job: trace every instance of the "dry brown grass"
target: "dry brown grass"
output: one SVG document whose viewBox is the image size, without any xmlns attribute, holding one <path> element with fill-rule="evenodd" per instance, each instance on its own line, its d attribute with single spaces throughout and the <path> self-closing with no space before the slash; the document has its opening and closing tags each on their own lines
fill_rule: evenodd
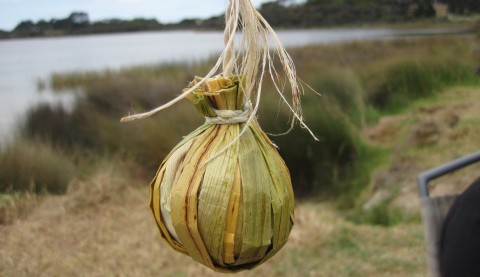
<svg viewBox="0 0 480 277">
<path fill-rule="evenodd" d="M 96 174 L 85 180 L 72 182 L 64 196 L 37 196 L 29 194 L 16 194 L 3 201 L 2 211 L 10 217 L 0 226 L 0 276 L 217 276 L 218 274 L 196 263 L 188 257 L 175 252 L 162 241 L 147 204 L 148 189 L 146 184 L 139 184 L 121 170 L 122 166 L 102 165 Z M 335 209 L 335 203 L 302 202 L 296 206 L 296 223 L 288 243 L 278 255 L 256 269 L 236 274 L 241 276 L 361 276 L 426 276 L 426 259 L 421 222 L 417 220 L 410 220 L 389 228 L 369 225 L 357 225 L 345 219 L 344 215 Z M 408 113 L 390 120 L 386 119 L 379 123 L 387 126 L 377 126 L 366 132 L 372 140 L 380 142 L 386 147 L 392 149 L 391 164 L 385 169 L 386 183 L 392 183 L 400 189 L 391 204 L 418 215 L 418 207 L 414 177 L 416 173 L 478 149 L 480 106 L 478 99 L 479 88 L 453 88 L 433 99 L 428 99 L 414 104 Z M 433 184 L 433 192 L 439 194 L 461 189 L 476 178 L 478 166 L 441 179 Z M 431 141 L 425 140 L 415 130 L 426 122 L 437 125 L 436 131 L 422 134 L 435 137 Z M 393 188 L 374 186 L 373 190 Z"/>
<path fill-rule="evenodd" d="M 36 207 L 43 197 L 35 193 L 28 191 L 29 192 L 18 193 L 4 194 L 0 194 L 0 226 L 10 224 L 17 220 L 23 219 L 29 215 L 32 210 Z"/>
<path fill-rule="evenodd" d="M 46 196 L 26 218 L 17 220 L 11 224 L 0 226 L 0 276 L 218 276 L 214 272 L 196 263 L 188 257 L 173 251 L 161 239 L 147 205 L 148 194 L 147 187 L 132 186 L 128 180 L 119 177 L 114 170 L 96 174 L 86 181 L 73 183 L 65 196 Z M 424 276 L 425 259 L 416 253 L 423 253 L 422 233 L 420 224 L 403 225 L 392 228 L 358 226 L 346 221 L 333 209 L 331 204 L 301 203 L 296 209 L 297 220 L 289 242 L 276 257 L 252 271 L 242 272 L 237 276 L 383 276 L 386 271 L 391 276 Z"/>
<path fill-rule="evenodd" d="M 189 258 L 172 250 L 161 238 L 147 205 L 148 189 L 146 184 L 139 184 L 114 165 L 102 165 L 96 174 L 85 180 L 72 182 L 64 196 L 33 196 L 29 194 L 17 195 L 3 206 L 13 216 L 0 227 L 0 276 L 218 276 L 218 274 L 198 264 Z M 335 203 L 302 202 L 296 205 L 296 223 L 288 243 L 274 258 L 254 270 L 236 274 L 240 276 L 384 276 L 426 276 L 426 262 L 422 226 L 417 219 L 387 227 L 367 225 L 357 225 L 345 219 L 344 215 L 335 209 Z M 392 148 L 392 162 L 387 172 L 405 176 L 397 180 L 400 191 L 391 204 L 411 209 L 412 214 L 419 213 L 414 178 L 416 173 L 477 149 L 480 130 L 476 127 L 480 118 L 480 103 L 476 102 L 479 88 L 454 88 L 436 98 L 417 103 L 400 119 L 380 121 L 388 125 L 393 122 L 397 130 L 374 128 L 380 133 L 369 138 L 381 140 L 383 146 Z M 420 145 L 415 143 L 414 126 L 425 121 L 435 122 L 441 135 L 434 142 Z M 434 185 L 434 192 L 445 186 L 458 189 L 457 184 L 468 184 L 475 176 L 477 167 L 470 171 L 451 175 Z M 451 112 L 459 119 L 450 122 Z"/>
</svg>

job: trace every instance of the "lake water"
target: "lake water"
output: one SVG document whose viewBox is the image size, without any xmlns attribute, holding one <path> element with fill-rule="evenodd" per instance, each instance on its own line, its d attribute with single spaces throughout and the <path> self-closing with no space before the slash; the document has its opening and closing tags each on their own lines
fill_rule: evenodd
<svg viewBox="0 0 480 277">
<path fill-rule="evenodd" d="M 170 31 L 172 32 L 147 32 L 120 34 L 94 35 L 69 37 L 6 40 L 0 41 L 0 138 L 4 138 L 14 129 L 15 125 L 30 106 L 43 102 L 53 103 L 57 102 L 68 103 L 72 101 L 72 95 L 57 96 L 47 89 L 39 92 L 37 88 L 37 80 L 47 80 L 52 73 L 57 72 L 114 69 L 136 65 L 183 61 L 192 61 L 205 59 L 220 52 L 223 48 L 223 32 Z M 414 30 L 379 29 L 329 29 L 325 30 L 299 30 L 279 31 L 278 35 L 286 47 L 300 46 L 309 44 L 336 43 L 359 40 L 366 40 L 389 39 L 401 36 L 412 36 L 450 33 L 456 30 L 428 29 Z"/>
</svg>

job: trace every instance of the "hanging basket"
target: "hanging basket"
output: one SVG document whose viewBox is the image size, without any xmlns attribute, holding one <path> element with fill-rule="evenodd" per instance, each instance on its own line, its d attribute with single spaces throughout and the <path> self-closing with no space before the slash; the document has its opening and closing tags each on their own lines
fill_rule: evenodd
<svg viewBox="0 0 480 277">
<path fill-rule="evenodd" d="M 195 105 L 198 111 L 209 120 L 179 143 L 163 162 L 151 184 L 151 199 L 150 206 L 163 238 L 176 250 L 217 271 L 230 272 L 253 268 L 274 255 L 286 242 L 293 224 L 294 208 L 294 197 L 288 170 L 273 144 L 255 122 L 249 125 L 243 135 L 235 141 L 244 127 L 249 114 L 250 107 L 243 97 L 242 86 L 238 77 L 226 78 L 220 77 L 207 81 L 206 85 L 195 90 L 189 98 Z M 227 145 L 234 140 L 232 146 Z"/>
<path fill-rule="evenodd" d="M 182 140 L 164 160 L 150 186 L 151 190 L 150 206 L 162 236 L 175 250 L 190 256 L 196 261 L 218 272 L 234 272 L 255 267 L 269 259 L 284 246 L 294 223 L 294 197 L 289 172 L 275 146 L 261 129 L 256 120 L 256 115 L 261 97 L 263 77 L 268 73 L 281 98 L 291 112 L 291 129 L 297 121 L 315 137 L 302 120 L 300 96 L 303 91 L 299 88 L 293 63 L 274 31 L 248 0 L 231 0 L 226 15 L 225 48 L 215 65 L 204 78 L 197 77 L 177 98 L 152 111 L 123 118 L 122 121 L 129 121 L 150 116 L 173 105 L 184 98 L 189 99 L 206 119 L 205 123 Z M 291 92 L 291 101 L 287 101 L 282 88 L 289 82 Z M 242 42 L 235 48 L 235 35 L 238 29 L 242 30 Z M 284 71 L 277 71 L 274 66 L 274 55 Z M 273 39 L 274 51 L 270 51 L 270 39 Z M 280 72 L 284 78 L 280 81 Z M 219 73 L 221 65 L 223 70 Z"/>
</svg>

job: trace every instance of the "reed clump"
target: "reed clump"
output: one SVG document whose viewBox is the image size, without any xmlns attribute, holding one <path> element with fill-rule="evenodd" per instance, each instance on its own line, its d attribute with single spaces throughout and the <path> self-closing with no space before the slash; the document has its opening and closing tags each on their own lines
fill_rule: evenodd
<svg viewBox="0 0 480 277">
<path fill-rule="evenodd" d="M 75 177 L 75 167 L 70 157 L 65 154 L 62 150 L 55 148 L 46 143 L 29 140 L 20 139 L 0 150 L 0 192 L 22 191 L 37 192 L 35 193 L 47 192 L 60 194 L 65 192 L 71 179 Z"/>
<path fill-rule="evenodd" d="M 474 65 L 468 60 L 463 60 L 453 56 L 421 56 L 423 57 L 405 58 L 391 60 L 374 68 L 370 74 L 372 79 L 378 75 L 377 81 L 372 81 L 371 87 L 365 101 L 382 111 L 398 111 L 407 106 L 413 101 L 422 98 L 432 96 L 442 88 L 459 84 L 470 85 L 479 84 L 479 79 L 475 72 Z"/>
</svg>

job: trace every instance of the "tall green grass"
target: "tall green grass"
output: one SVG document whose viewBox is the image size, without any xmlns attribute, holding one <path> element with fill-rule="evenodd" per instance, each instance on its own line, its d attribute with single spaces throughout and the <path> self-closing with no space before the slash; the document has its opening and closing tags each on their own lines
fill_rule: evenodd
<svg viewBox="0 0 480 277">
<path fill-rule="evenodd" d="M 69 182 L 75 175 L 75 167 L 71 158 L 62 153 L 62 151 L 54 148 L 45 143 L 36 142 L 32 140 L 25 140 L 21 139 L 0 150 L 0 192 L 17 191 L 45 192 L 58 193 L 65 193 Z"/>
<path fill-rule="evenodd" d="M 156 117 L 127 124 L 120 124 L 120 118 L 130 113 L 149 110 L 175 96 L 188 83 L 190 76 L 185 72 L 175 77 L 174 71 L 170 72 L 170 67 L 151 68 L 124 70 L 114 73 L 100 72 L 97 77 L 83 79 L 80 74 L 79 80 L 85 81 L 81 87 L 82 93 L 76 100 L 76 106 L 71 112 L 61 106 L 41 105 L 27 112 L 25 123 L 21 131 L 22 135 L 28 138 L 32 137 L 70 151 L 85 151 L 94 152 L 101 156 L 105 154 L 110 155 L 121 155 L 135 160 L 153 171 L 165 155 L 182 137 L 186 135 L 201 123 L 202 118 L 196 115 L 195 108 L 185 101 Z M 69 82 L 61 82 L 56 74 L 57 89 L 65 90 L 65 84 L 72 83 L 78 89 L 78 82 L 71 82 L 79 73 L 64 76 Z M 162 74 L 165 70 L 171 74 Z M 86 74 L 94 77 L 93 73 Z"/>
<path fill-rule="evenodd" d="M 387 61 L 387 62 L 376 67 L 371 74 L 372 78 L 378 78 L 367 95 L 366 102 L 382 111 L 396 112 L 406 107 L 414 100 L 431 96 L 444 87 L 460 84 L 467 85 L 480 84 L 479 79 L 475 72 L 474 65 L 467 61 L 457 57 L 427 56 L 421 56 L 423 57 L 396 59 Z"/>
<path fill-rule="evenodd" d="M 356 88 L 356 80 L 347 73 L 336 77 L 333 81 L 328 78 L 319 78 L 310 84 L 323 88 L 321 96 L 308 92 L 303 99 L 303 109 L 305 122 L 320 140 L 316 142 L 308 132 L 299 127 L 285 135 L 272 137 L 273 141 L 279 146 L 279 151 L 290 169 L 297 196 L 315 195 L 322 191 L 331 194 L 339 195 L 343 191 L 349 190 L 353 182 L 359 178 L 355 174 L 358 163 L 366 153 L 373 153 L 373 147 L 363 142 L 358 133 L 362 118 L 362 102 L 360 93 L 357 89 L 358 96 L 352 95 L 349 100 L 346 96 L 348 88 Z M 267 133 L 279 134 L 288 129 L 289 110 L 280 107 L 280 114 L 278 104 L 280 100 L 272 96 L 276 93 L 267 87 L 262 109 L 259 115 L 260 124 Z"/>
</svg>

